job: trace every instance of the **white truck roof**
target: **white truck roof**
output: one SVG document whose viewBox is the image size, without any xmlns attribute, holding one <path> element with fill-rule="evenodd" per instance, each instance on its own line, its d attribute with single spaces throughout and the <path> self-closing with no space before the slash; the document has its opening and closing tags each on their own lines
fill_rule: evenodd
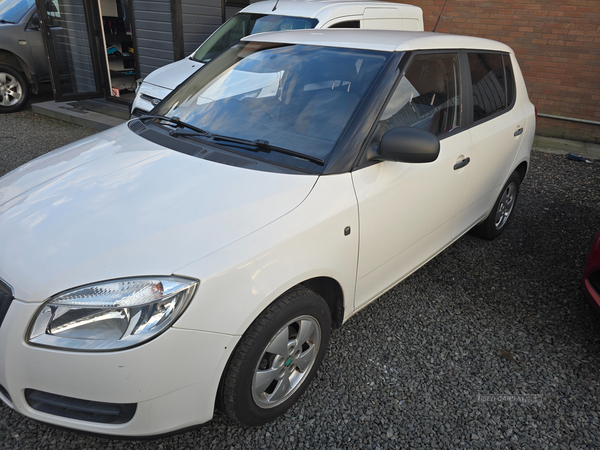
<svg viewBox="0 0 600 450">
<path fill-rule="evenodd" d="M 482 38 L 427 32 L 400 31 L 357 29 L 310 29 L 308 30 L 296 30 L 262 33 L 245 37 L 243 41 L 283 43 L 316 45 L 336 47 L 366 49 L 392 52 L 397 51 L 403 51 L 437 49 L 480 49 L 513 53 L 510 47 L 499 42 Z"/>
</svg>

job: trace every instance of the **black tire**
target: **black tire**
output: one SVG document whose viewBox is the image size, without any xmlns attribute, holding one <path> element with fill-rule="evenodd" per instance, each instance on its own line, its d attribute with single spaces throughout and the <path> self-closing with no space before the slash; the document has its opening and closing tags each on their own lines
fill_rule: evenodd
<svg viewBox="0 0 600 450">
<path fill-rule="evenodd" d="M 10 113 L 18 111 L 21 109 L 27 104 L 29 96 L 29 86 L 23 74 L 11 66 L 0 64 L 0 113 Z"/>
<path fill-rule="evenodd" d="M 514 171 L 507 181 L 500 193 L 488 217 L 482 222 L 472 229 L 472 233 L 484 239 L 492 240 L 499 236 L 506 228 L 514 214 L 514 210 L 518 198 L 520 182 L 521 182 L 519 174 Z"/>
<path fill-rule="evenodd" d="M 285 413 L 296 401 L 311 383 L 324 357 L 330 336 L 331 326 L 330 310 L 322 297 L 305 288 L 299 288 L 287 292 L 267 308 L 252 324 L 243 336 L 231 357 L 223 375 L 218 397 L 220 407 L 231 419 L 244 425 L 257 426 L 271 421 Z M 288 353 L 283 356 L 275 350 L 285 348 Z"/>
</svg>

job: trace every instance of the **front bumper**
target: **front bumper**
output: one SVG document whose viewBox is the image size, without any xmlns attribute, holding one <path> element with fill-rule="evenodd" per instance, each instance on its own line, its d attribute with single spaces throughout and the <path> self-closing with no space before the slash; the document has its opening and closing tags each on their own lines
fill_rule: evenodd
<svg viewBox="0 0 600 450">
<path fill-rule="evenodd" d="M 54 425 L 94 433 L 128 437 L 139 437 L 165 434 L 204 423 L 212 418 L 219 381 L 227 361 L 239 338 L 235 336 L 172 328 L 156 338 L 138 347 L 117 352 L 97 353 L 70 352 L 30 346 L 25 341 L 26 330 L 39 305 L 25 303 L 15 300 L 11 305 L 0 331 L 0 386 L 0 398 L 13 409 L 30 418 Z M 125 423 L 101 423 L 64 417 L 34 409 L 26 399 L 26 393 L 32 389 L 53 395 L 104 403 L 136 405 L 133 417 Z"/>
</svg>

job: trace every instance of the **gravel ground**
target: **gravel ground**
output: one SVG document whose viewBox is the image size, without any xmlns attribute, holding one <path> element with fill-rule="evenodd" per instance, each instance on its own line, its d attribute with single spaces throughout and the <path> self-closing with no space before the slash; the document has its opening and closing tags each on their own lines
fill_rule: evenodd
<svg viewBox="0 0 600 450">
<path fill-rule="evenodd" d="M 491 243 L 467 235 L 404 282 L 358 314 L 333 334 L 327 357 L 310 389 L 284 417 L 264 427 L 245 429 L 229 424 L 219 413 L 206 427 L 170 438 L 151 441 L 116 441 L 59 430 L 28 420 L 1 404 L 0 408 L 0 448 L 21 449 L 42 448 L 65 449 L 98 448 L 106 449 L 227 448 L 476 448 L 600 448 L 600 386 L 596 376 L 600 371 L 600 318 L 586 301 L 580 289 L 581 272 L 594 235 L 600 225 L 600 161 L 589 164 L 569 161 L 565 157 L 533 151 L 530 173 L 523 186 L 513 221 L 502 236 Z M 0 174 L 50 149 L 88 135 L 93 131 L 44 118 L 27 111 L 0 117 Z"/>
</svg>

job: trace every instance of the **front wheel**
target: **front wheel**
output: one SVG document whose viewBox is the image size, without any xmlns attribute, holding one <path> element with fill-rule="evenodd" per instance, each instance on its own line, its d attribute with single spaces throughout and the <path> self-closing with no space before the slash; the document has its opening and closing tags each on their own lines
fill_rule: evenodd
<svg viewBox="0 0 600 450">
<path fill-rule="evenodd" d="M 519 174 L 514 171 L 504 186 L 497 199 L 488 217 L 480 224 L 473 228 L 473 233 L 482 238 L 489 240 L 493 240 L 503 232 L 512 216 L 518 196 L 520 183 L 521 182 Z"/>
<path fill-rule="evenodd" d="M 27 81 L 21 72 L 10 66 L 0 64 L 0 113 L 9 113 L 17 111 L 23 108 L 27 102 L 29 94 L 29 87 Z"/>
<path fill-rule="evenodd" d="M 231 357 L 224 375 L 219 394 L 220 406 L 230 418 L 244 425 L 257 426 L 270 421 L 285 413 L 302 394 L 315 376 L 323 358 L 329 341 L 331 326 L 330 312 L 327 304 L 322 297 L 307 289 L 299 288 L 288 292 L 273 303 L 257 318 L 244 335 Z"/>
</svg>

